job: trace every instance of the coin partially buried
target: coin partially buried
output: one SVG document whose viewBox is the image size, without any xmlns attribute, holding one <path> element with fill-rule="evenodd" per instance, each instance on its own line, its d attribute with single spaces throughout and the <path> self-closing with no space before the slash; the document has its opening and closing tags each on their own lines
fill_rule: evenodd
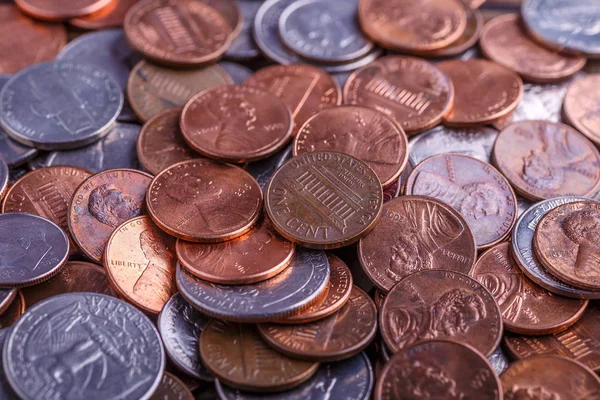
<svg viewBox="0 0 600 400">
<path fill-rule="evenodd" d="M 8 328 L 13 326 L 19 319 L 25 311 L 26 307 L 24 297 L 21 291 L 17 289 L 14 299 L 10 304 L 6 310 L 0 315 L 0 329 Z"/>
<path fill-rule="evenodd" d="M 171 400 L 169 399 L 178 400 L 194 400 L 194 396 L 186 384 L 174 375 L 168 372 L 165 372 L 158 387 L 150 399 L 153 400 Z"/>
</svg>

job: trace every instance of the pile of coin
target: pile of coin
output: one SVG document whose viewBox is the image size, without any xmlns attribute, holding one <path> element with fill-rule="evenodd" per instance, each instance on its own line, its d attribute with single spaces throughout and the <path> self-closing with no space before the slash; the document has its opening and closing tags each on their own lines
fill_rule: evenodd
<svg viewBox="0 0 600 400">
<path fill-rule="evenodd" d="M 15 0 L 0 4 L 0 161 L 0 399 L 251 399 L 591 399 L 600 393 L 600 219 L 600 62 L 600 7 L 595 0 L 532 0 L 516 1 L 412 0 Z"/>
</svg>

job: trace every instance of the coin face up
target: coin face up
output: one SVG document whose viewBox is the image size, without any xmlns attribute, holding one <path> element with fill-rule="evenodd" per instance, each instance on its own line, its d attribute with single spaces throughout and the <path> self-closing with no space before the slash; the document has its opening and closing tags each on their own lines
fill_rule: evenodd
<svg viewBox="0 0 600 400">
<path fill-rule="evenodd" d="M 59 21 L 78 16 L 90 14 L 100 10 L 110 4 L 111 0 L 76 0 L 66 3 L 58 1 L 38 0 L 18 0 L 16 3 L 20 10 L 28 14 L 37 19 L 52 21 Z"/>
<path fill-rule="evenodd" d="M 591 74 L 577 79 L 570 84 L 565 99 L 564 97 L 563 114 L 570 125 L 574 126 L 576 129 L 597 145 L 600 145 L 600 122 L 597 121 L 596 116 L 600 109 L 600 98 L 596 92 L 600 86 L 600 74 Z"/>
</svg>

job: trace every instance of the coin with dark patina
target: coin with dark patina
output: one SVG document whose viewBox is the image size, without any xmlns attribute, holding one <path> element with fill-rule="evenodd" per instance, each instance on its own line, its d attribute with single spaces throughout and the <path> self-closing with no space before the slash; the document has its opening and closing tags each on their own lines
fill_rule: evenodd
<svg viewBox="0 0 600 400">
<path fill-rule="evenodd" d="M 600 74 L 590 74 L 577 79 L 569 85 L 564 101 L 563 108 L 563 115 L 566 121 L 598 146 L 600 146 L 600 96 L 597 94 L 600 89 Z"/>
<path fill-rule="evenodd" d="M 133 5 L 137 3 L 138 0 L 113 0 L 109 5 L 93 13 L 69 19 L 69 24 L 81 29 L 87 29 L 91 30 L 113 28 L 121 27 L 123 25 L 126 14 Z"/>
<path fill-rule="evenodd" d="M 64 2 L 59 0 L 16 0 L 16 5 L 24 12 L 37 19 L 52 21 L 59 21 L 68 19 L 74 17 L 90 14 L 100 10 L 110 4 L 112 0 L 72 0 L 68 2 Z"/>
<path fill-rule="evenodd" d="M 481 12 L 472 7 L 466 7 L 466 28 L 459 38 L 449 45 L 439 49 L 421 53 L 420 55 L 428 57 L 448 57 L 459 56 L 475 46 L 479 39 L 484 25 L 484 19 Z"/>
<path fill-rule="evenodd" d="M 194 400 L 194 396 L 185 383 L 174 375 L 168 372 L 165 372 L 158 387 L 150 399 L 151 400 Z"/>
<path fill-rule="evenodd" d="M 13 326 L 19 319 L 26 310 L 26 305 L 24 297 L 21 290 L 17 290 L 14 299 L 10 304 L 6 310 L 4 310 L 0 316 L 0 329 L 9 328 Z"/>
<path fill-rule="evenodd" d="M 101 172 L 92 176 L 85 181 L 75 190 L 68 212 L 68 226 L 73 238 L 80 249 L 89 259 L 99 262 L 102 258 L 107 241 L 114 230 L 124 222 L 138 216 L 145 211 L 144 202 L 147 189 L 152 179 L 150 175 L 143 172 L 129 169 L 115 169 Z"/>
</svg>

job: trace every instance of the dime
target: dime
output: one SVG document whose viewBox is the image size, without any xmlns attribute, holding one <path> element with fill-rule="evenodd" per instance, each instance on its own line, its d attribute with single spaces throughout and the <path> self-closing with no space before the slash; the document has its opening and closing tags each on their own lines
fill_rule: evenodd
<svg viewBox="0 0 600 400">
<path fill-rule="evenodd" d="M 381 218 L 373 231 L 358 243 L 358 257 L 363 269 L 376 286 L 386 293 L 398 282 L 409 275 L 422 270 L 441 269 L 469 274 L 475 262 L 477 251 L 473 235 L 465 220 L 451 207 L 435 199 L 422 196 L 403 196 L 392 200 L 384 205 Z"/>
<path fill-rule="evenodd" d="M 290 266 L 273 278 L 257 283 L 246 285 L 219 285 L 198 279 L 178 265 L 176 277 L 178 289 L 183 297 L 197 309 L 206 314 L 226 320 L 245 322 L 265 322 L 276 321 L 307 308 L 317 301 L 327 288 L 330 274 L 329 264 L 324 252 L 298 248 Z"/>
<path fill-rule="evenodd" d="M 200 352 L 206 367 L 214 373 L 221 381 L 234 388 L 262 392 L 274 392 L 294 388 L 309 379 L 316 371 L 319 365 L 318 363 L 295 360 L 287 357 L 270 348 L 261 338 L 253 326 L 240 324 L 212 319 L 202 332 L 200 339 Z"/>
<path fill-rule="evenodd" d="M 427 270 L 412 274 L 398 283 L 387 295 L 381 310 L 379 323 L 382 336 L 388 349 L 395 352 L 431 339 L 449 339 L 468 344 L 487 356 L 493 353 L 500 341 L 503 329 L 501 312 L 494 298 L 483 285 L 467 276 L 456 272 L 439 270 Z"/>
<path fill-rule="evenodd" d="M 194 396 L 186 384 L 174 375 L 168 372 L 165 372 L 158 387 L 150 399 L 153 400 L 194 400 Z"/>
<path fill-rule="evenodd" d="M 158 174 L 149 186 L 146 201 L 149 214 L 157 225 L 171 235 L 184 240 L 207 243 L 224 241 L 240 236 L 252 228 L 257 221 L 262 211 L 262 192 L 255 179 L 249 174 L 237 166 L 219 163 L 206 159 L 193 159 L 172 165 Z"/>
<path fill-rule="evenodd" d="M 448 57 L 459 56 L 468 50 L 473 48 L 480 38 L 484 23 L 483 17 L 481 13 L 473 7 L 466 7 L 466 28 L 459 38 L 446 47 L 428 52 L 423 53 L 424 56 L 431 57 Z M 486 0 L 477 0 L 481 2 Z"/>
<path fill-rule="evenodd" d="M 16 0 L 16 5 L 24 12 L 37 19 L 52 21 L 59 21 L 68 19 L 72 17 L 87 15 L 100 10 L 110 4 L 111 0 L 72 0 L 67 2 L 52 0 Z"/>
<path fill-rule="evenodd" d="M 596 93 L 600 87 L 600 74 L 592 74 L 579 78 L 570 84 L 568 90 L 564 99 L 563 112 L 566 121 L 598 146 L 600 146 L 600 121 L 599 117 L 600 109 L 600 96 Z"/>
<path fill-rule="evenodd" d="M 264 189 L 277 169 L 281 167 L 283 164 L 293 156 L 293 146 L 291 145 L 276 154 L 265 159 L 250 163 L 245 168 L 257 181 L 262 189 Z"/>
<path fill-rule="evenodd" d="M 115 169 L 101 172 L 92 176 L 85 181 L 76 189 L 69 207 L 68 218 L 69 229 L 75 242 L 83 253 L 93 261 L 100 262 L 107 242 L 113 231 L 124 222 L 140 215 L 145 211 L 144 202 L 147 189 L 152 179 L 150 175 L 137 170 L 125 169 Z"/>
<path fill-rule="evenodd" d="M 309 248 L 328 249 L 338 248 L 352 244 L 368 233 L 375 226 L 381 213 L 383 197 L 380 182 L 374 171 L 365 163 L 351 156 L 334 152 L 315 152 L 297 156 L 285 163 L 274 175 L 265 190 L 265 208 L 276 230 L 288 240 Z"/>
<path fill-rule="evenodd" d="M 253 74 L 253 70 L 241 64 L 235 62 L 225 61 L 221 61 L 217 64 L 230 75 L 232 79 L 235 84 L 241 84 Z M 260 4 L 253 0 L 247 0 L 247 1 Z"/>
<path fill-rule="evenodd" d="M 242 22 L 240 31 L 238 36 L 232 41 L 230 46 L 224 55 L 229 59 L 242 60 L 251 60 L 259 57 L 260 53 L 253 37 L 252 30 L 256 14 L 262 3 L 254 0 L 237 0 L 237 4 L 241 12 Z"/>
<path fill-rule="evenodd" d="M 26 307 L 25 301 L 22 292 L 18 290 L 13 301 L 12 301 L 8 307 L 0 316 L 0 329 L 8 328 L 14 325 L 19 319 L 25 311 Z"/>
<path fill-rule="evenodd" d="M 122 26 L 126 15 L 129 10 L 138 0 L 117 0 L 111 2 L 109 5 L 93 13 L 86 15 L 70 19 L 69 24 L 81 29 L 87 29 L 91 30 L 100 29 L 114 28 Z"/>
<path fill-rule="evenodd" d="M 596 192 L 600 181 L 600 153 L 584 136 L 568 126 L 544 121 L 524 121 L 510 125 L 500 132 L 494 147 L 493 156 L 495 164 L 519 194 L 533 200 L 547 199 L 567 195 L 586 197 Z"/>
</svg>

